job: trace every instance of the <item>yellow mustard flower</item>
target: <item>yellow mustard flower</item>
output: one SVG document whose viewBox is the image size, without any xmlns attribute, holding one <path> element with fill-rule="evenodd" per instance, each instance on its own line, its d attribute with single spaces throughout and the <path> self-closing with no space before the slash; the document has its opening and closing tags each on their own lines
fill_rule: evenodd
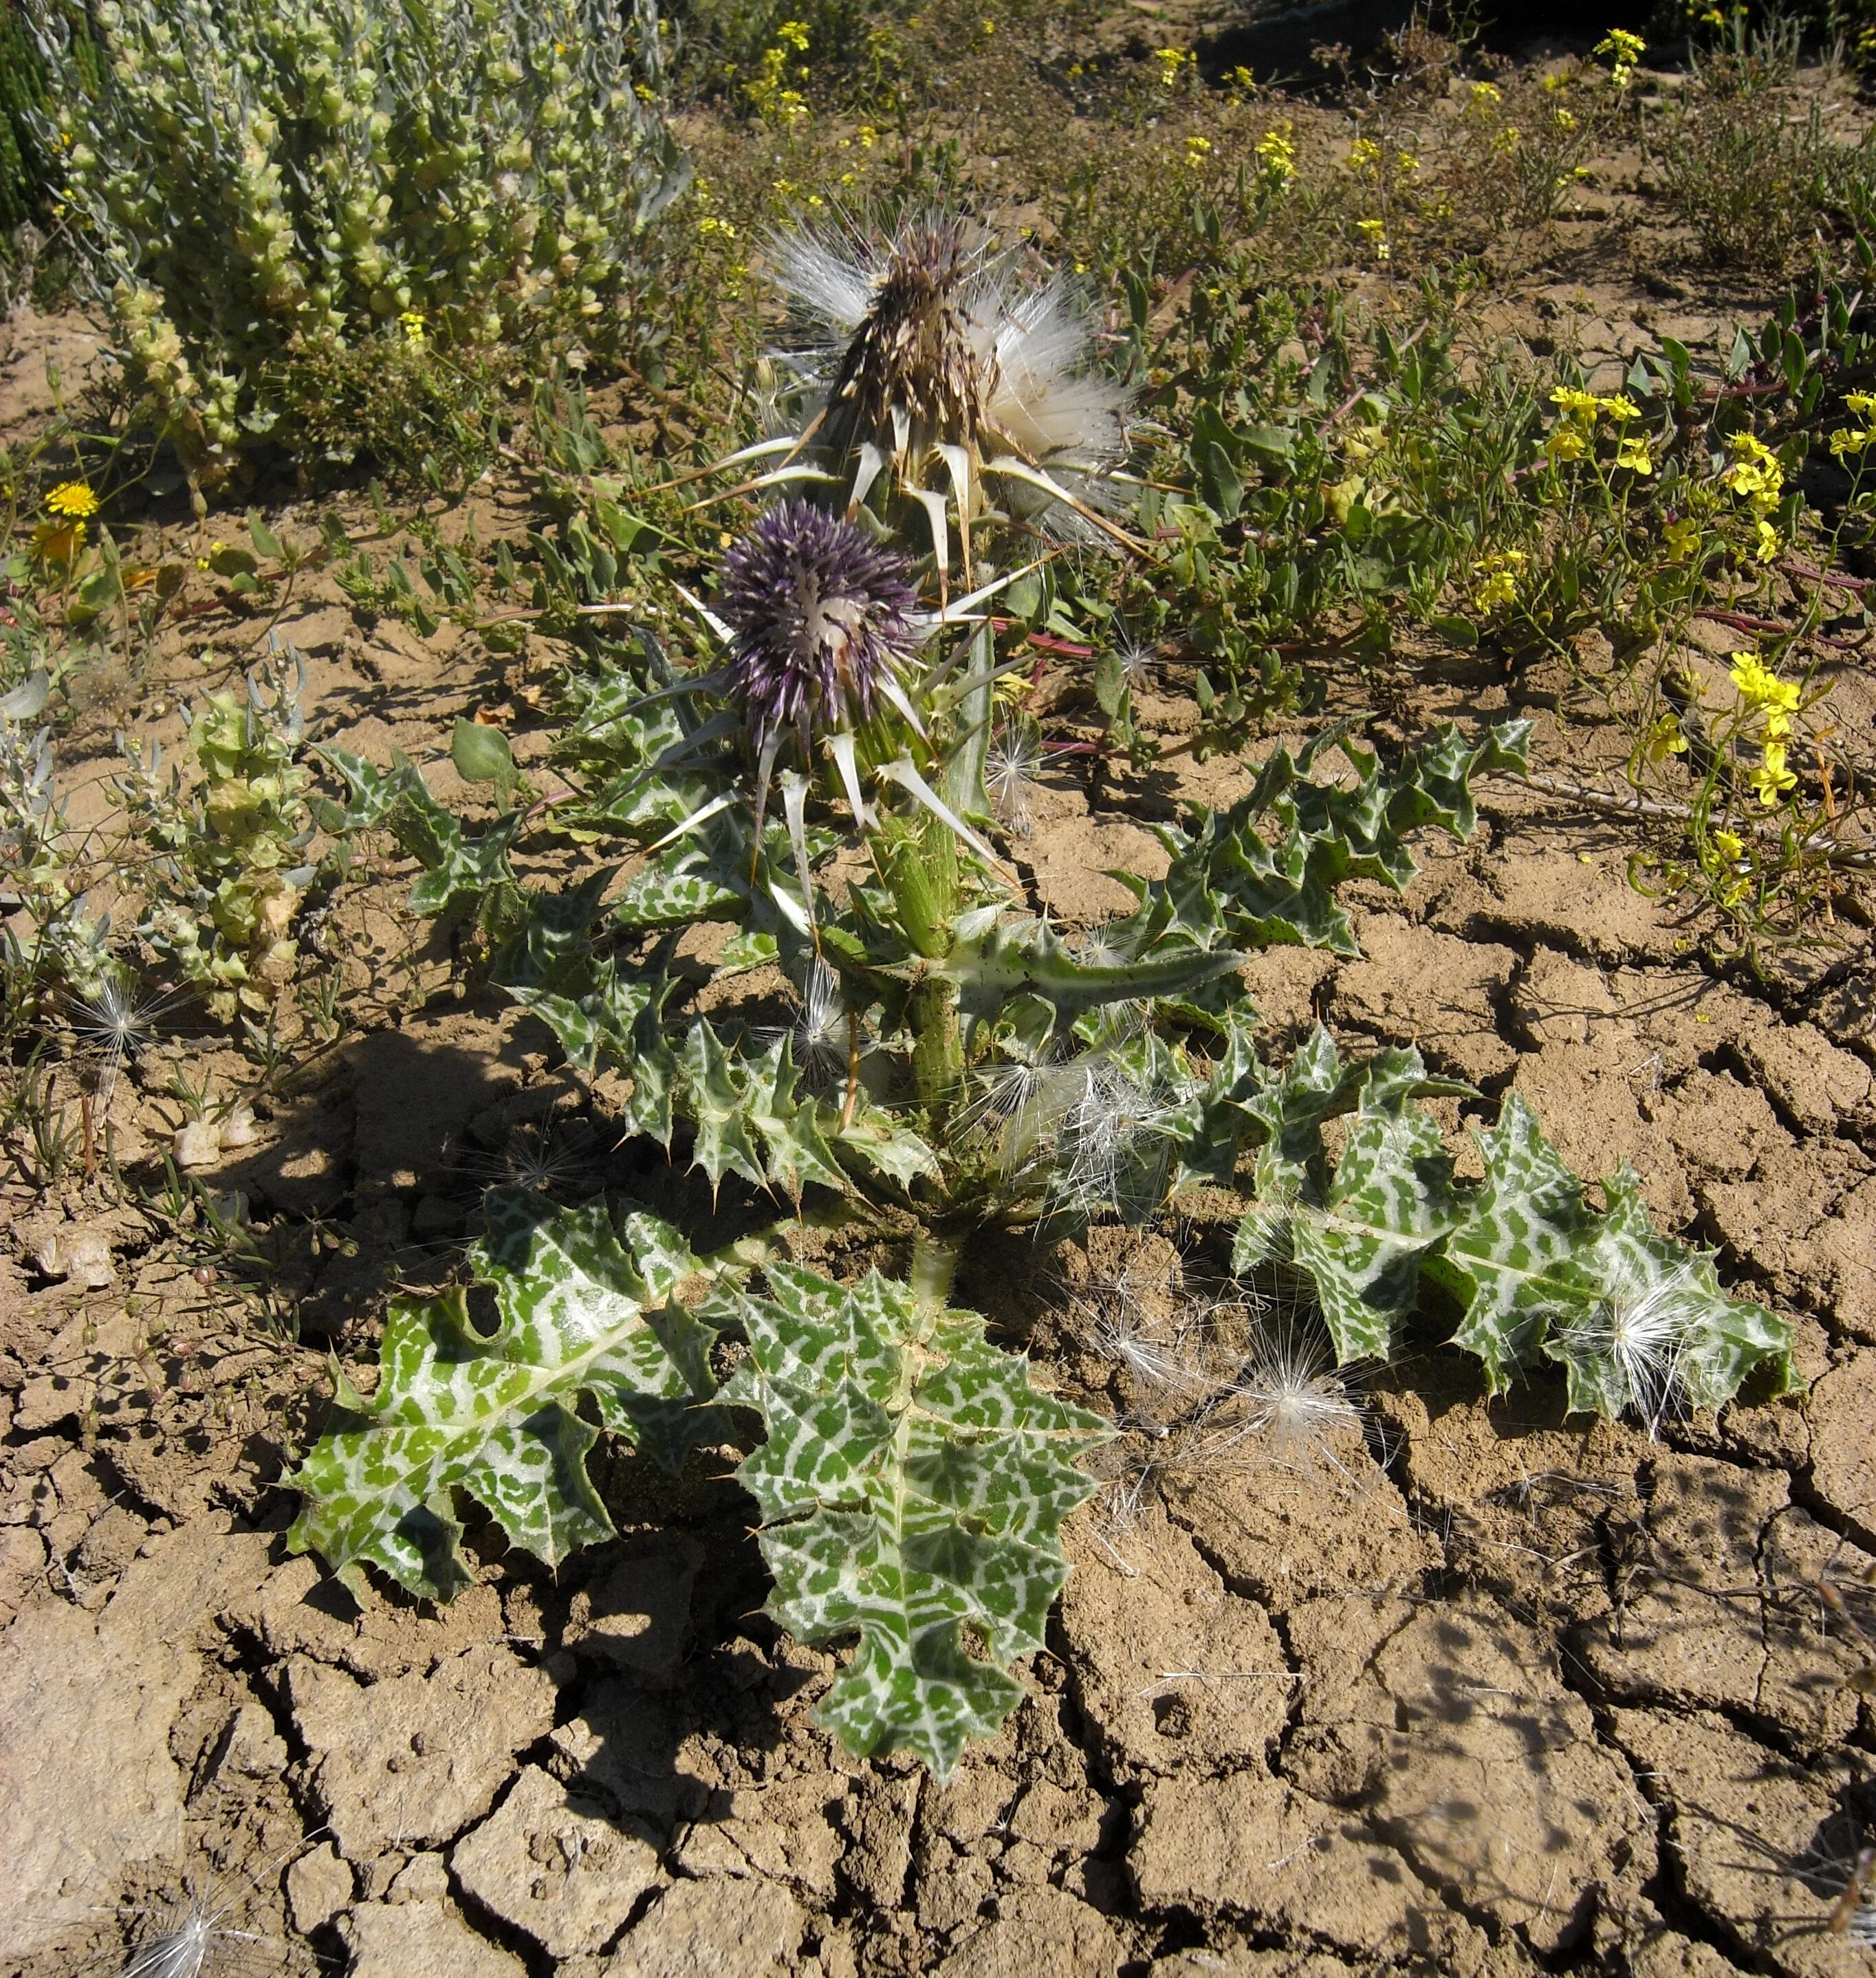
<svg viewBox="0 0 1876 1978">
<path fill-rule="evenodd" d="M 774 31 L 778 43 L 792 48 L 797 53 L 805 53 L 809 46 L 809 31 L 806 25 L 800 21 L 791 19 L 782 22 Z"/>
<path fill-rule="evenodd" d="M 1860 455 L 1876 440 L 1876 429 L 1848 427 L 1835 431 L 1830 436 L 1829 444 L 1831 453 L 1840 460 L 1853 455 Z"/>
<path fill-rule="evenodd" d="M 1876 394 L 1861 392 L 1851 392 L 1845 395 L 1845 405 L 1849 412 L 1866 418 L 1876 412 Z"/>
<path fill-rule="evenodd" d="M 1764 745 L 1761 762 L 1753 772 L 1754 790 L 1761 804 L 1768 809 L 1775 805 L 1783 794 L 1795 786 L 1795 775 L 1787 768 L 1787 745 L 1783 740 L 1768 739 Z"/>
<path fill-rule="evenodd" d="M 1639 417 L 1639 407 L 1625 394 L 1599 397 L 1596 402 L 1598 409 L 1613 420 L 1621 423 Z"/>
<path fill-rule="evenodd" d="M 1292 124 L 1288 123 L 1266 131 L 1253 149 L 1267 175 L 1286 185 L 1295 175 L 1295 160 Z"/>
<path fill-rule="evenodd" d="M 1572 387 L 1558 385 L 1549 394 L 1552 402 L 1558 406 L 1563 417 L 1586 425 L 1592 425 L 1602 402 L 1593 394 Z"/>
<path fill-rule="evenodd" d="M 1667 711 L 1656 718 L 1649 729 L 1646 744 L 1646 753 L 1649 763 L 1659 764 L 1671 756 L 1686 753 L 1688 743 L 1677 716 Z"/>
<path fill-rule="evenodd" d="M 1654 464 L 1647 441 L 1642 438 L 1623 438 L 1619 442 L 1615 465 L 1645 477 L 1654 473 Z"/>
<path fill-rule="evenodd" d="M 1176 86 L 1187 62 L 1196 63 L 1196 56 L 1186 51 L 1169 47 L 1155 50 L 1153 58 L 1159 66 L 1158 80 L 1162 88 L 1170 91 Z"/>
<path fill-rule="evenodd" d="M 1185 141 L 1186 164 L 1189 167 L 1196 166 L 1213 150 L 1211 141 L 1200 134 L 1188 135 Z"/>
<path fill-rule="evenodd" d="M 1725 858 L 1731 860 L 1740 858 L 1744 848 L 1743 841 L 1740 835 L 1728 829 L 1719 828 L 1714 830 L 1711 834 L 1713 844 Z"/>
<path fill-rule="evenodd" d="M 1589 450 L 1589 440 L 1584 428 L 1574 424 L 1560 424 L 1550 435 L 1547 450 L 1549 457 L 1553 464 L 1583 459 Z"/>
<path fill-rule="evenodd" d="M 1762 716 L 1765 733 L 1768 738 L 1780 739 L 1789 734 L 1790 716 L 1798 707 L 1802 691 L 1797 683 L 1783 681 L 1753 653 L 1738 654 L 1729 675 L 1743 701 Z"/>
<path fill-rule="evenodd" d="M 1736 458 L 1720 477 L 1724 485 L 1762 513 L 1777 506 L 1785 484 L 1782 470 L 1772 452 L 1749 432 L 1733 435 L 1730 444 Z"/>
<path fill-rule="evenodd" d="M 1381 155 L 1379 145 L 1373 140 L 1362 137 L 1354 141 L 1345 163 L 1346 169 L 1358 171 L 1372 167 L 1378 162 Z"/>
<path fill-rule="evenodd" d="M 1698 524 L 1691 518 L 1682 518 L 1666 523 L 1663 532 L 1664 545 L 1670 558 L 1676 562 L 1687 561 L 1699 547 L 1701 533 Z"/>
</svg>

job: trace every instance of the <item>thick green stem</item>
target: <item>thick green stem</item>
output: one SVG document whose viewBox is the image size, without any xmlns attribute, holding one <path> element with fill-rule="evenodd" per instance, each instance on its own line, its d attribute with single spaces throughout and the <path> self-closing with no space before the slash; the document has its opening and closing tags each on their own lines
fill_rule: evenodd
<svg viewBox="0 0 1876 1978">
<path fill-rule="evenodd" d="M 961 1253 L 962 1240 L 957 1234 L 921 1230 L 915 1240 L 909 1282 L 921 1313 L 936 1313 L 947 1302 Z"/>
</svg>

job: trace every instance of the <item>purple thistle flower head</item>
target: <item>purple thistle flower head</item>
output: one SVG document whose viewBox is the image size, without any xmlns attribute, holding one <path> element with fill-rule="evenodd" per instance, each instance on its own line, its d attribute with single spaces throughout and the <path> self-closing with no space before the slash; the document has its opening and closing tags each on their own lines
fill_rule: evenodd
<svg viewBox="0 0 1876 1978">
<path fill-rule="evenodd" d="M 903 558 L 876 545 L 855 526 L 804 501 L 792 499 L 770 509 L 724 557 L 718 604 L 735 640 L 729 666 L 730 692 L 759 739 L 789 726 L 807 732 L 872 716 L 882 679 L 915 650 L 917 597 Z"/>
</svg>

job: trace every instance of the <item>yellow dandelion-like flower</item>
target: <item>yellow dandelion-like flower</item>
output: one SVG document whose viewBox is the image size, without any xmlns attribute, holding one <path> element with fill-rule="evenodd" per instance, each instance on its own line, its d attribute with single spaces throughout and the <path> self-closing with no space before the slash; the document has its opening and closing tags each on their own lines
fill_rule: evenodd
<svg viewBox="0 0 1876 1978">
<path fill-rule="evenodd" d="M 45 507 L 50 514 L 81 523 L 98 514 L 102 503 L 88 481 L 78 480 L 62 482 L 53 488 L 45 498 Z"/>
</svg>

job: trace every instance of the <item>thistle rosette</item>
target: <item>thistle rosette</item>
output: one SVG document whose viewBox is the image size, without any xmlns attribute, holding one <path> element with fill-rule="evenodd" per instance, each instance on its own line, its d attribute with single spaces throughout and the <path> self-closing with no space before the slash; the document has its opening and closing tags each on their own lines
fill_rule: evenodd
<svg viewBox="0 0 1876 1978">
<path fill-rule="evenodd" d="M 791 499 L 770 510 L 726 554 L 719 605 L 732 637 L 726 688 L 759 748 L 784 730 L 794 729 L 806 754 L 819 733 L 870 721 L 882 700 L 898 697 L 896 673 L 912 657 L 918 644 L 918 599 L 904 558 L 872 541 L 859 528 L 803 501 Z"/>
</svg>

